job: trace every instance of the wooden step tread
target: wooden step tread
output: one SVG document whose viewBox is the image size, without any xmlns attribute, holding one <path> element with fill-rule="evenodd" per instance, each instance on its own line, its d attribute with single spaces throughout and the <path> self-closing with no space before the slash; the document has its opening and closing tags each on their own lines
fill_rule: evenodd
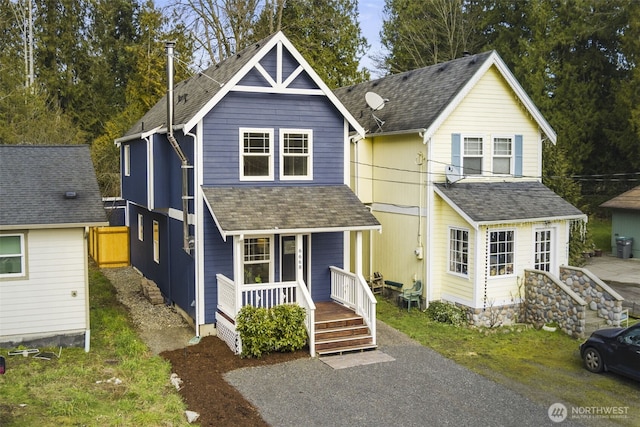
<svg viewBox="0 0 640 427">
<path fill-rule="evenodd" d="M 359 325 L 345 326 L 329 328 L 320 329 L 316 329 L 316 333 L 321 334 L 343 331 L 351 331 L 361 329 L 369 329 L 367 325 L 363 324 L 364 325 Z"/>
<path fill-rule="evenodd" d="M 318 345 L 330 343 L 348 342 L 349 341 L 359 340 L 372 339 L 373 337 L 371 334 L 367 333 L 368 334 L 353 335 L 342 337 L 331 338 L 323 339 L 316 339 L 315 343 Z"/>
</svg>

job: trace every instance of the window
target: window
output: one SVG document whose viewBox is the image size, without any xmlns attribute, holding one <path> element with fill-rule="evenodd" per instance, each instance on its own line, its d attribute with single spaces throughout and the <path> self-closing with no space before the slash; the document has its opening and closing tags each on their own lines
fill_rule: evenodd
<svg viewBox="0 0 640 427">
<path fill-rule="evenodd" d="M 160 263 L 160 257 L 159 236 L 159 225 L 158 221 L 153 220 L 153 258 L 156 263 Z"/>
<path fill-rule="evenodd" d="M 130 176 L 130 145 L 126 144 L 123 148 L 124 157 L 123 161 L 124 165 L 124 175 L 126 176 Z"/>
<path fill-rule="evenodd" d="M 144 225 L 143 216 L 142 214 L 138 214 L 137 219 L 138 217 L 138 239 L 139 241 L 143 241 L 144 239 L 144 231 L 143 227 Z"/>
<path fill-rule="evenodd" d="M 241 153 L 240 160 L 240 180 L 273 180 L 273 129 L 240 129 L 240 149 Z"/>
<path fill-rule="evenodd" d="M 483 146 L 483 137 L 464 137 L 463 150 L 463 173 L 466 175 L 482 175 Z"/>
<path fill-rule="evenodd" d="M 551 242 L 552 238 L 551 234 L 551 230 L 540 230 L 535 232 L 535 259 L 534 268 L 537 270 L 545 271 L 549 272 L 551 267 Z"/>
<path fill-rule="evenodd" d="M 512 172 L 511 168 L 513 148 L 513 142 L 511 137 L 497 137 L 493 139 L 493 174 L 511 174 Z"/>
<path fill-rule="evenodd" d="M 449 272 L 465 275 L 468 275 L 468 260 L 469 238 L 469 234 L 468 230 L 454 228 L 450 228 L 449 245 Z"/>
<path fill-rule="evenodd" d="M 26 275 L 25 256 L 25 249 L 24 234 L 13 234 L 11 235 L 0 235 L 0 278 L 9 277 L 22 277 Z"/>
<path fill-rule="evenodd" d="M 312 179 L 312 161 L 311 157 L 312 149 L 312 130 L 295 130 L 283 129 L 280 133 L 280 144 L 281 148 L 280 153 L 281 164 L 280 169 L 280 178 L 284 180 L 289 179 Z"/>
<path fill-rule="evenodd" d="M 513 274 L 514 250 L 514 236 L 515 232 L 511 229 L 506 231 L 495 231 L 490 233 L 490 256 L 489 261 L 490 275 L 493 276 L 506 275 Z"/>
<path fill-rule="evenodd" d="M 244 253 L 243 257 L 244 263 L 244 284 L 266 283 L 270 281 L 271 262 L 271 239 L 268 237 L 260 237 L 258 238 L 246 238 L 244 241 Z"/>
</svg>

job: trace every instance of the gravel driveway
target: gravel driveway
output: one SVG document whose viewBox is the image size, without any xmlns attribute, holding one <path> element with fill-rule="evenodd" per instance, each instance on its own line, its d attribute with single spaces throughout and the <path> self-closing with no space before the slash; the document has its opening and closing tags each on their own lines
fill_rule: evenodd
<svg viewBox="0 0 640 427">
<path fill-rule="evenodd" d="M 387 362 L 335 370 L 318 359 L 302 359 L 277 365 L 241 369 L 226 373 L 225 379 L 239 390 L 259 411 L 266 422 L 273 426 L 443 426 L 447 425 L 528 426 L 558 425 L 549 418 L 548 409 L 441 356 L 437 353 L 420 345 L 385 324 L 378 322 L 380 350 L 396 360 Z M 566 426 L 580 425 L 568 419 L 560 424 Z"/>
</svg>

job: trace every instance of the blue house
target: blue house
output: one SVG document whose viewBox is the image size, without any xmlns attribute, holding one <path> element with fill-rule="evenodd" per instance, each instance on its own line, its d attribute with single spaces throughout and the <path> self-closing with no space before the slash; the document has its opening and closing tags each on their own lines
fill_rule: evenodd
<svg viewBox="0 0 640 427">
<path fill-rule="evenodd" d="M 362 274 L 362 233 L 381 229 L 378 221 L 348 187 L 350 140 L 365 132 L 284 35 L 279 32 L 195 76 L 173 85 L 170 80 L 167 96 L 144 115 L 124 136 L 116 140 L 121 152 L 122 197 L 126 200 L 126 219 L 131 231 L 131 264 L 159 287 L 166 301 L 192 321 L 197 337 L 216 333 L 238 354 L 242 345 L 235 328 L 235 317 L 244 304 L 267 307 L 291 302 L 306 308 L 310 355 L 376 346 L 375 300 Z M 167 45 L 168 75 L 172 76 L 173 45 Z M 340 331 L 337 324 L 348 325 Z"/>
</svg>

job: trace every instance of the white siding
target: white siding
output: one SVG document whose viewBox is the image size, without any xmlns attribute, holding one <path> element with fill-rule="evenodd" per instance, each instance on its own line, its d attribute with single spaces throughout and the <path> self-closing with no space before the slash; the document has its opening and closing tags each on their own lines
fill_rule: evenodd
<svg viewBox="0 0 640 427">
<path fill-rule="evenodd" d="M 9 339 L 13 336 L 47 336 L 69 331 L 79 331 L 88 329 L 88 286 L 86 282 L 87 256 L 83 228 L 53 230 L 31 230 L 26 234 L 27 248 L 27 278 L 20 280 L 0 280 L 0 339 Z"/>
</svg>

